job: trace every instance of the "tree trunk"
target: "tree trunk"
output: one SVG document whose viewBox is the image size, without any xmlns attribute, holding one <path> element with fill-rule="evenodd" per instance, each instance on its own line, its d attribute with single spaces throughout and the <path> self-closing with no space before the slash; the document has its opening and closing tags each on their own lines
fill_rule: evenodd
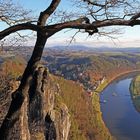
<svg viewBox="0 0 140 140">
<path fill-rule="evenodd" d="M 40 32 L 37 33 L 37 38 L 36 45 L 35 45 L 33 53 L 29 61 L 22 77 L 21 84 L 20 84 L 18 89 L 12 94 L 12 101 L 10 107 L 6 116 L 4 120 L 0 129 L 0 139 L 3 140 L 19 139 L 23 139 L 27 140 L 29 139 L 28 136 L 23 136 L 23 133 L 19 126 L 20 125 L 23 123 L 23 119 L 21 117 L 22 112 L 23 114 L 23 109 L 27 110 L 25 109 L 27 108 L 24 103 L 28 98 L 28 93 L 30 85 L 30 82 L 32 78 L 34 69 L 36 65 L 37 65 L 41 58 L 45 44 L 47 40 L 47 36 L 43 34 Z M 28 130 L 28 124 L 25 125 L 27 125 L 26 127 Z M 26 114 L 23 115 L 26 116 L 28 115 Z M 24 113 L 28 113 L 26 112 L 24 111 Z M 26 118 L 28 117 L 24 117 Z M 28 120 L 27 121 L 28 123 Z"/>
</svg>

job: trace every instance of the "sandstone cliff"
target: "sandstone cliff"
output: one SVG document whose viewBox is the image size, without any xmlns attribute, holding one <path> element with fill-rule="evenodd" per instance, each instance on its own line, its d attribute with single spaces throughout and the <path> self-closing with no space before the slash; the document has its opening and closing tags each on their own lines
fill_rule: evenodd
<svg viewBox="0 0 140 140">
<path fill-rule="evenodd" d="M 26 91 L 26 93 L 27 91 L 29 96 L 25 99 L 20 112 L 20 120 L 16 122 L 16 125 L 12 128 L 10 134 L 4 139 L 13 140 L 67 140 L 70 128 L 70 117 L 67 106 L 61 101 L 59 86 L 54 80 L 47 70 L 47 69 L 41 66 L 39 66 L 35 69 L 33 79 L 30 84 L 30 85 Z M 0 118 L 4 118 L 5 113 L 0 114 Z M 5 97 L 8 99 L 7 102 L 11 99 Z M 8 104 L 7 107 L 8 109 Z"/>
</svg>

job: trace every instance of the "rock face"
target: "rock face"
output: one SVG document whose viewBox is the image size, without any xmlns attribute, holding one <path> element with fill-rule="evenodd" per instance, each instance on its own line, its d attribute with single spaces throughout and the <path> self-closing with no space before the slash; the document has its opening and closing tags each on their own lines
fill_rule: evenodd
<svg viewBox="0 0 140 140">
<path fill-rule="evenodd" d="M 12 135 L 7 137 L 7 140 L 67 140 L 70 128 L 70 117 L 67 106 L 63 103 L 60 96 L 60 92 L 59 85 L 55 83 L 52 76 L 49 73 L 47 69 L 42 66 L 38 66 L 35 70 L 33 76 L 33 78 L 27 91 L 29 96 L 25 99 L 23 104 L 22 105 L 20 113 L 20 118 L 18 122 L 17 120 L 16 127 L 14 127 L 12 131 Z"/>
<path fill-rule="evenodd" d="M 59 91 L 59 87 L 58 86 L 53 79 L 49 74 L 49 72 L 43 67 L 38 67 L 35 71 L 34 76 L 29 92 L 29 107 L 28 114 L 29 130 L 31 135 L 31 139 L 36 140 L 45 140 L 43 139 L 50 140 L 67 140 L 70 127 L 70 117 L 69 115 L 67 106 L 60 101 Z"/>
</svg>

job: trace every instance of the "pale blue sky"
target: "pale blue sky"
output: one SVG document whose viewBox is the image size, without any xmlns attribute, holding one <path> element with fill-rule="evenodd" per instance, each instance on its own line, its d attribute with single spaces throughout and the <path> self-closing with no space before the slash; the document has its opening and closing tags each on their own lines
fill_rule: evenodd
<svg viewBox="0 0 140 140">
<path fill-rule="evenodd" d="M 14 0 L 12 1 L 17 2 L 24 7 L 28 9 L 32 9 L 35 13 L 39 14 L 39 12 L 46 9 L 47 7 L 51 2 L 51 0 Z M 65 8 L 69 9 L 70 8 L 69 4 L 70 4 L 69 0 L 62 0 L 62 1 L 59 6 L 59 7 L 65 9 L 63 8 L 67 9 Z"/>
<path fill-rule="evenodd" d="M 72 44 L 79 44 L 93 46 L 107 46 L 124 47 L 140 47 L 140 38 L 139 40 L 140 33 L 140 26 L 135 26 L 137 27 L 123 27 L 124 34 L 118 35 L 116 36 L 119 38 L 112 41 L 112 40 L 106 37 L 102 37 L 98 39 L 97 38 L 93 36 L 94 37 L 89 37 L 88 40 L 86 34 L 78 34 L 76 40 L 77 41 Z M 28 9 L 32 9 L 34 14 L 35 15 L 39 15 L 39 12 L 42 11 L 50 4 L 51 0 L 15 0 L 13 1 L 17 2 L 24 7 Z M 73 35 L 74 31 L 69 32 L 65 33 L 64 32 L 63 30 L 52 37 L 48 40 L 48 46 L 57 45 L 67 45 L 69 42 L 71 36 Z M 62 0 L 61 5 L 60 3 L 59 8 L 64 9 L 65 9 L 74 10 L 69 8 L 71 8 L 69 1 L 71 0 Z M 34 41 L 35 40 L 30 40 L 29 44 L 32 45 Z"/>
</svg>

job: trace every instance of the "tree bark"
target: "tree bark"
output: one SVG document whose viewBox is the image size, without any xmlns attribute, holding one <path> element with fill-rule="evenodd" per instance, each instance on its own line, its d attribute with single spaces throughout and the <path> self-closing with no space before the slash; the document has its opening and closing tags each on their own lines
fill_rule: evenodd
<svg viewBox="0 0 140 140">
<path fill-rule="evenodd" d="M 22 139 L 20 135 L 20 134 L 17 137 L 17 133 L 22 133 L 20 132 L 22 131 L 18 129 L 20 129 L 19 126 L 21 122 L 20 118 L 22 111 L 21 113 L 21 109 L 25 99 L 28 98 L 28 92 L 30 85 L 30 81 L 32 80 L 33 72 L 34 69 L 36 65 L 37 65 L 41 58 L 45 44 L 47 40 L 47 36 L 41 32 L 38 32 L 37 35 L 37 39 L 36 44 L 34 48 L 33 53 L 29 61 L 22 77 L 21 83 L 18 89 L 13 93 L 12 94 L 12 101 L 8 112 L 4 120 L 0 129 L 0 139 L 3 140 L 8 140 L 12 138 L 16 139 Z M 27 127 L 28 129 L 28 126 Z M 20 136 L 20 138 L 19 137 Z"/>
</svg>

